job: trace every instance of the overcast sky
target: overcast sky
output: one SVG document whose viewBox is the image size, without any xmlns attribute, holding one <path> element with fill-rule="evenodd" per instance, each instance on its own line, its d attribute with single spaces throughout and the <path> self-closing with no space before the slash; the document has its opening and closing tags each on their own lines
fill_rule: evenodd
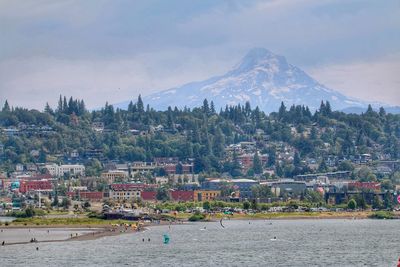
<svg viewBox="0 0 400 267">
<path fill-rule="evenodd" d="M 104 0 L 65 1 L 43 0 L 30 1 L 0 0 L 0 105 L 7 98 L 11 105 L 42 109 L 47 101 L 54 107 L 60 94 L 84 99 L 89 108 L 102 107 L 105 102 L 114 103 L 137 98 L 139 92 L 143 95 L 226 72 L 241 59 L 248 50 L 254 47 L 264 47 L 287 58 L 289 62 L 303 69 L 320 82 L 347 95 L 369 101 L 379 101 L 394 105 L 400 105 L 400 1 L 357 0 L 319 0 L 229 1 L 201 0 L 197 1 L 153 0 L 134 1 Z"/>
</svg>

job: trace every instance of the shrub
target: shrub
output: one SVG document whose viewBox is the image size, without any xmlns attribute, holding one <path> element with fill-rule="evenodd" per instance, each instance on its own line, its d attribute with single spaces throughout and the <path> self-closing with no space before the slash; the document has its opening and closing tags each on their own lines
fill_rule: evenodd
<svg viewBox="0 0 400 267">
<path fill-rule="evenodd" d="M 395 217 L 394 213 L 389 211 L 378 211 L 376 212 L 375 212 L 369 216 L 369 218 L 376 219 L 394 219 Z"/>
<path fill-rule="evenodd" d="M 206 215 L 200 214 L 194 214 L 187 220 L 192 221 L 199 221 L 204 220 L 205 216 Z"/>
</svg>

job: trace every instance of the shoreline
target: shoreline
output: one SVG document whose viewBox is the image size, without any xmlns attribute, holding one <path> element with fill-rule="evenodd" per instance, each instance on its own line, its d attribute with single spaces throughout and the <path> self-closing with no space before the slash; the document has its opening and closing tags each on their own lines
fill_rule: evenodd
<svg viewBox="0 0 400 267">
<path fill-rule="evenodd" d="M 73 236 L 72 233 L 70 238 L 64 239 L 45 240 L 33 242 L 28 241 L 20 242 L 13 242 L 5 243 L 6 246 L 11 245 L 57 242 L 78 241 L 86 241 L 98 239 L 103 237 L 134 233 L 148 229 L 148 227 L 167 225 L 179 225 L 187 223 L 192 223 L 185 217 L 177 217 L 175 221 L 161 221 L 158 223 L 150 222 L 142 223 L 138 230 L 131 226 L 138 223 L 133 221 L 129 223 L 125 222 L 118 224 L 107 223 L 107 221 L 101 224 L 93 224 L 89 225 L 84 223 L 80 224 L 56 224 L 28 225 L 12 224 L 5 226 L 1 224 L 0 228 L 3 231 L 8 229 L 10 230 L 27 229 L 61 229 L 83 231 L 93 231 L 91 232 Z M 217 222 L 222 219 L 227 220 L 241 220 L 245 221 L 258 220 L 272 221 L 287 220 L 302 220 L 345 219 L 350 220 L 373 219 L 368 217 L 373 213 L 370 211 L 364 211 L 362 212 L 348 212 L 336 214 L 330 213 L 284 214 L 286 213 L 262 214 L 256 214 L 252 215 L 246 214 L 239 214 L 231 215 L 219 214 L 197 222 Z"/>
<path fill-rule="evenodd" d="M 146 229 L 150 225 L 142 225 L 139 230 L 133 229 L 132 226 L 124 226 L 126 225 L 118 226 L 107 226 L 93 227 L 89 228 L 82 225 L 72 227 L 63 225 L 53 225 L 27 226 L 22 226 L 16 225 L 13 227 L 1 227 L 2 230 L 6 229 L 13 230 L 24 229 L 22 230 L 31 229 L 46 229 L 50 231 L 55 229 L 59 229 L 72 230 L 76 229 L 78 231 L 75 234 L 71 233 L 69 238 L 63 239 L 38 240 L 33 242 L 31 241 L 5 242 L 2 246 L 18 245 L 25 244 L 34 244 L 56 242 L 81 241 L 86 241 L 98 239 L 104 237 L 111 236 L 115 236 L 123 234 L 135 233 Z M 90 231 L 95 230 L 91 232 L 78 235 L 79 231 Z"/>
</svg>

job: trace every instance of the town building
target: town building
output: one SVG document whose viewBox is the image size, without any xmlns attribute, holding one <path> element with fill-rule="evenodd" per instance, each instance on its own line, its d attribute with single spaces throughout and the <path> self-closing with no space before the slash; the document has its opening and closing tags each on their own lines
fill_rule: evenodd
<svg viewBox="0 0 400 267">
<path fill-rule="evenodd" d="M 51 175 L 59 177 L 61 177 L 67 174 L 74 176 L 84 176 L 85 174 L 85 167 L 84 165 L 76 164 L 60 165 L 54 164 L 48 164 L 50 165 L 45 165 L 45 167 Z"/>
<path fill-rule="evenodd" d="M 144 190 L 145 186 L 144 184 L 138 184 L 133 183 L 129 184 L 111 184 L 110 187 L 109 194 L 109 198 L 117 201 L 126 200 L 133 200 L 141 198 L 141 192 Z"/>
<path fill-rule="evenodd" d="M 193 201 L 194 198 L 193 191 L 174 190 L 171 190 L 170 193 L 171 198 L 173 201 L 184 202 L 189 201 Z"/>
<path fill-rule="evenodd" d="M 32 191 L 52 191 L 53 189 L 53 184 L 48 180 L 31 180 L 29 181 L 25 180 L 21 180 L 19 186 L 19 191 L 22 193 L 26 193 Z"/>
<path fill-rule="evenodd" d="M 349 171 L 338 171 L 336 172 L 318 173 L 312 174 L 298 175 L 294 177 L 295 180 L 300 181 L 311 181 L 318 178 L 320 176 L 325 176 L 329 178 L 331 180 L 337 179 L 340 180 L 348 179 L 350 176 L 351 172 Z"/>
<path fill-rule="evenodd" d="M 282 180 L 274 182 L 273 181 L 270 185 L 272 193 L 273 193 L 278 197 L 285 195 L 285 194 L 289 196 L 296 196 L 301 194 L 304 193 L 307 187 L 305 182 L 297 181 L 295 181 L 291 179 L 286 179 L 288 180 Z"/>
<path fill-rule="evenodd" d="M 351 190 L 370 190 L 378 192 L 382 191 L 381 190 L 381 184 L 377 182 L 360 182 L 356 181 L 358 182 L 349 182 L 348 185 L 348 189 Z"/>
<path fill-rule="evenodd" d="M 196 190 L 194 191 L 193 192 L 194 197 L 194 201 L 211 201 L 215 200 L 219 198 L 221 194 L 221 191 L 219 190 Z"/>
<path fill-rule="evenodd" d="M 111 170 L 107 172 L 103 172 L 101 175 L 101 178 L 105 179 L 110 185 L 116 181 L 124 181 L 128 176 L 127 172 L 118 170 Z"/>
<path fill-rule="evenodd" d="M 67 192 L 67 196 L 73 199 L 81 200 L 85 200 L 93 202 L 99 202 L 103 200 L 103 196 L 104 196 L 103 192 L 99 192 L 83 191 L 78 190 L 71 192 Z"/>
</svg>

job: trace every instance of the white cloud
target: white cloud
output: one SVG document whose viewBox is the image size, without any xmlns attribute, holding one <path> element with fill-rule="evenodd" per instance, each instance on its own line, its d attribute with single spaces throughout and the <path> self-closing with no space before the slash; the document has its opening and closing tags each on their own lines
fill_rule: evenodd
<svg viewBox="0 0 400 267">
<path fill-rule="evenodd" d="M 375 100 L 387 98 L 389 103 L 397 103 L 398 78 L 394 73 L 399 63 L 387 59 L 371 63 L 371 59 L 399 52 L 400 6 L 398 1 L 385 1 L 313 0 L 225 1 L 200 1 L 195 3 L 184 1 L 113 1 L 99 0 L 95 2 L 71 0 L 61 1 L 42 0 L 32 1 L 0 1 L 0 30 L 5 37 L 0 43 L 0 103 L 6 98 L 15 105 L 42 108 L 46 101 L 55 103 L 60 93 L 85 99 L 89 107 L 97 107 L 106 101 L 113 103 L 134 98 L 140 93 L 146 95 L 156 90 L 165 89 L 223 73 L 236 63 L 252 47 L 263 47 L 287 57 L 288 61 L 302 68 L 311 70 L 315 77 L 334 89 L 342 90 L 348 95 Z M 366 88 L 373 93 L 377 86 L 381 88 L 377 97 L 361 89 Z M 314 67 L 325 64 L 322 68 Z"/>
<path fill-rule="evenodd" d="M 357 62 L 342 64 L 329 65 L 313 68 L 308 70 L 309 74 L 325 85 L 341 92 L 346 95 L 369 101 L 376 101 L 386 103 L 393 105 L 400 105 L 400 55 L 392 55 L 392 56 L 373 61 Z"/>
<path fill-rule="evenodd" d="M 225 71 L 220 67 L 226 65 L 217 61 L 211 65 L 199 55 L 185 54 L 185 64 L 176 65 L 173 59 L 181 55 L 161 51 L 158 55 L 144 54 L 135 58 L 106 60 L 102 59 L 94 60 L 71 60 L 52 58 L 41 58 L 17 59 L 0 62 L 0 104 L 6 99 L 13 105 L 42 109 L 47 101 L 54 107 L 60 94 L 77 98 L 84 99 L 86 104 L 90 108 L 95 108 L 103 106 L 105 102 L 116 103 L 137 98 L 138 94 L 147 95 L 157 90 L 170 88 L 184 83 L 207 78 L 212 75 Z"/>
</svg>

